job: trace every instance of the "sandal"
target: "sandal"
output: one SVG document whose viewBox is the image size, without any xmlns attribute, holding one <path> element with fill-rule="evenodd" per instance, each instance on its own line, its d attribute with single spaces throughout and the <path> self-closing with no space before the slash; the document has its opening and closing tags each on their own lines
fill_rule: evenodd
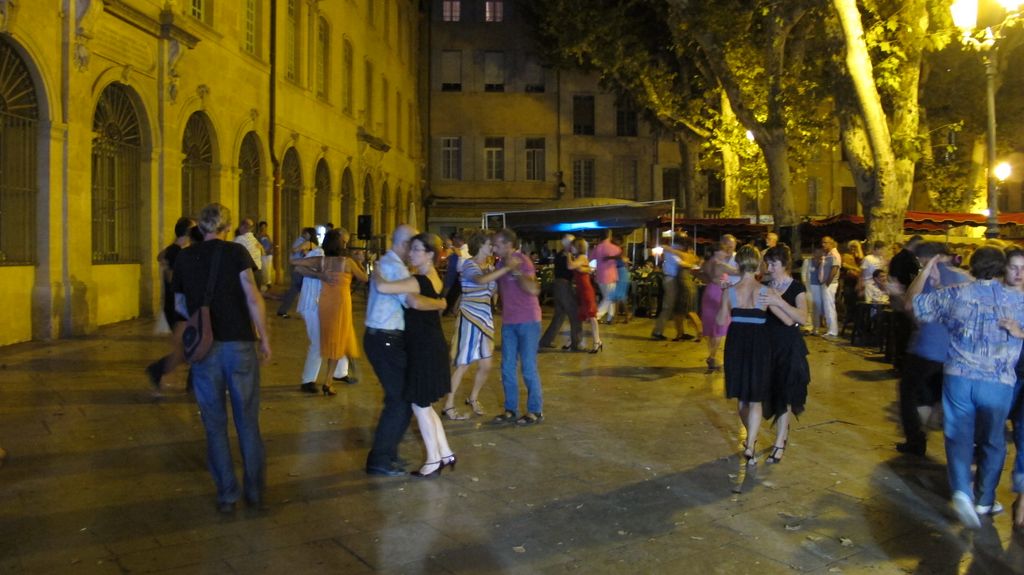
<svg viewBox="0 0 1024 575">
<path fill-rule="evenodd" d="M 753 444 L 749 446 L 745 446 L 745 448 L 742 455 L 747 465 L 750 466 L 756 465 L 757 461 L 757 457 L 755 451 L 756 439 Z"/>
<path fill-rule="evenodd" d="M 543 420 L 543 414 L 539 413 L 534 413 L 530 412 L 532 413 L 528 413 L 516 420 L 517 425 L 533 425 L 539 423 Z"/>
<path fill-rule="evenodd" d="M 506 409 L 502 414 L 495 417 L 492 421 L 492 423 L 499 424 L 506 423 L 510 423 L 515 421 L 517 416 L 515 412 Z"/>
<path fill-rule="evenodd" d="M 773 445 L 771 453 L 766 459 L 766 463 L 771 464 L 776 464 L 781 463 L 785 448 L 788 443 L 788 439 L 783 441 L 783 446 Z"/>
<path fill-rule="evenodd" d="M 484 415 L 485 413 L 479 400 L 470 399 L 466 399 L 464 404 L 471 406 L 472 412 L 476 415 Z"/>
<path fill-rule="evenodd" d="M 443 414 L 450 420 L 456 421 L 461 420 L 465 420 L 469 419 L 469 416 L 458 412 L 454 406 L 453 407 L 449 407 L 443 410 Z"/>
</svg>

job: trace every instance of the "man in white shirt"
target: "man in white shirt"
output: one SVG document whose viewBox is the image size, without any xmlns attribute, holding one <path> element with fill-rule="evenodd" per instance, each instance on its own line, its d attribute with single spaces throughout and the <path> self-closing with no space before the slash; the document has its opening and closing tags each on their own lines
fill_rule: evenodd
<svg viewBox="0 0 1024 575">
<path fill-rule="evenodd" d="M 880 269 L 885 270 L 887 265 L 884 255 L 887 248 L 886 242 L 879 240 L 875 240 L 871 245 L 871 253 L 863 258 L 861 265 L 861 274 L 859 281 L 858 290 L 864 292 L 872 281 L 875 270 Z"/>
<path fill-rule="evenodd" d="M 253 260 L 257 270 L 256 275 L 258 285 L 263 285 L 264 283 L 262 276 L 263 247 L 253 232 L 255 225 L 253 220 L 249 218 L 244 218 L 239 226 L 234 241 L 242 245 L 246 248 Z"/>
</svg>

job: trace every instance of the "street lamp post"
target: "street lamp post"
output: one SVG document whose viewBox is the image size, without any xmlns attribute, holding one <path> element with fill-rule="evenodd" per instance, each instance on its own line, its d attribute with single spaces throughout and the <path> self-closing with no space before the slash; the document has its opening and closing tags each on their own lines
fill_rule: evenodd
<svg viewBox="0 0 1024 575">
<path fill-rule="evenodd" d="M 962 43 L 980 52 L 985 66 L 986 83 L 987 133 L 987 203 L 988 209 L 986 237 L 998 237 L 998 205 L 996 173 L 996 135 L 995 90 L 997 43 L 1003 28 L 1015 24 L 1020 17 L 1020 0 L 998 0 L 1006 13 L 1003 19 L 996 27 L 986 27 L 981 40 L 975 34 L 977 26 L 978 0 L 955 0 L 950 7 L 954 23 L 961 32 Z"/>
</svg>

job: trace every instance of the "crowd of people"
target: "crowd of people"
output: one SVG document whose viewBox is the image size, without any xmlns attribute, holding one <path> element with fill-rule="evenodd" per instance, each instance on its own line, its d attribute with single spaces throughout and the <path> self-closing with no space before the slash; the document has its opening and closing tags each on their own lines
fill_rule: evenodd
<svg viewBox="0 0 1024 575">
<path fill-rule="evenodd" d="M 1013 478 L 1015 528 L 1024 528 L 1024 412 L 1021 408 L 1024 326 L 1024 249 L 987 244 L 970 253 L 965 271 L 944 244 L 913 238 L 894 252 L 884 242 L 873 242 L 866 256 L 857 242 L 847 243 L 840 254 L 835 241 L 825 236 L 794 275 L 791 249 L 770 232 L 758 248 L 726 234 L 700 257 L 684 234 L 678 232 L 662 251 L 661 304 L 650 338 L 661 342 L 670 319 L 676 327 L 675 341 L 706 341 L 708 372 L 724 370 L 726 398 L 735 399 L 742 429 L 740 457 L 749 465 L 781 463 L 788 445 L 791 419 L 805 409 L 810 378 L 805 335 L 820 333 L 826 340 L 839 337 L 841 309 L 849 316 L 858 304 L 887 309 L 900 377 L 900 417 L 907 440 L 895 446 L 901 453 L 923 457 L 927 447 L 926 429 L 941 413 L 953 509 L 964 526 L 979 527 L 979 516 L 1003 511 L 994 495 L 1006 454 L 1003 426 L 1009 417 L 1017 450 Z M 309 340 L 299 390 L 333 397 L 335 382 L 355 383 L 352 361 L 365 353 L 383 390 L 383 403 L 365 467 L 367 474 L 392 477 L 408 475 L 397 448 L 415 415 L 425 459 L 410 475 L 429 479 L 455 467 L 457 459 L 442 422 L 486 415 L 480 393 L 494 367 L 496 313 L 501 312 L 502 411 L 491 419 L 494 424 L 535 425 L 544 419 L 542 384 L 537 364 L 539 351 L 555 347 L 566 319 L 571 324 L 563 351 L 602 352 L 601 322 L 611 322 L 629 284 L 629 261 L 620 243 L 609 232 L 592 248 L 585 239 L 565 235 L 555 256 L 551 292 L 555 313 L 542 335 L 538 272 L 511 229 L 469 232 L 446 250 L 440 237 L 401 224 L 392 235 L 390 249 L 375 262 L 350 244 L 348 231 L 327 225 L 305 228 L 288 249 L 293 282 L 276 313 L 285 319 L 296 297 Z M 252 506 L 263 507 L 265 457 L 259 429 L 259 361 L 272 353 L 263 296 L 273 246 L 263 226 L 244 219 L 227 242 L 232 219 L 226 207 L 211 203 L 195 219 L 183 218 L 175 225 L 175 242 L 161 253 L 166 318 L 172 329 L 172 351 L 146 368 L 153 386 L 185 360 L 180 341 L 182 324 L 205 305 L 209 308 L 214 342 L 208 355 L 191 363 L 189 377 L 206 428 L 208 460 L 221 512 L 230 513 L 242 497 Z M 369 283 L 364 336 L 359 342 L 352 307 L 352 282 Z M 227 403 L 231 404 L 243 465 L 241 487 L 235 476 L 227 434 Z M 756 445 L 765 418 L 774 422 L 774 441 L 760 454 Z M 461 382 L 476 365 L 471 391 L 457 404 Z M 445 337 L 441 313 L 455 315 L 453 336 Z M 520 401 L 521 385 L 526 391 L 525 410 Z"/>
</svg>

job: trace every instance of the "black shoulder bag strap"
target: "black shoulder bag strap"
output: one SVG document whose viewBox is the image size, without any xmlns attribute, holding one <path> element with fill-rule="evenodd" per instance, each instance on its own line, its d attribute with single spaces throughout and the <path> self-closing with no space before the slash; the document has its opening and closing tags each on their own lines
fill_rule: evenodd
<svg viewBox="0 0 1024 575">
<path fill-rule="evenodd" d="M 219 271 L 220 260 L 224 247 L 223 245 L 218 245 L 215 249 L 206 288 L 204 294 L 202 305 L 204 307 L 209 307 L 212 301 L 217 278 Z"/>
</svg>

